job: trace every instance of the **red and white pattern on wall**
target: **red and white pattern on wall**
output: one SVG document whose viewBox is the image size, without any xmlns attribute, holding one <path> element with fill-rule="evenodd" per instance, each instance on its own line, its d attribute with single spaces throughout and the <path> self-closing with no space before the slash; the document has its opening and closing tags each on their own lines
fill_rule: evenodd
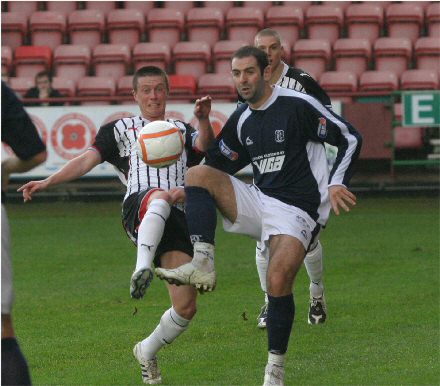
<svg viewBox="0 0 440 386">
<path fill-rule="evenodd" d="M 53 148 L 58 155 L 66 160 L 70 160 L 83 153 L 92 143 L 96 134 L 96 129 L 92 120 L 85 115 L 77 113 L 72 113 L 61 116 L 53 125 L 51 135 L 51 141 Z"/>
</svg>

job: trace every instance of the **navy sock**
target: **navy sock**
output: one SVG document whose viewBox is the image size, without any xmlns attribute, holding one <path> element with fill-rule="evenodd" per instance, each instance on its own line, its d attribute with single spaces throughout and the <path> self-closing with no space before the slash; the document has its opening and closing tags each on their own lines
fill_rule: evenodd
<svg viewBox="0 0 440 386">
<path fill-rule="evenodd" d="M 276 354 L 284 354 L 286 353 L 294 319 L 295 309 L 293 294 L 279 297 L 275 297 L 268 295 L 268 312 L 267 323 L 268 345 L 269 352 Z"/>
<path fill-rule="evenodd" d="M 214 244 L 215 232 L 217 221 L 217 214 L 215 202 L 213 198 L 207 190 L 203 188 L 192 186 L 185 187 L 186 201 L 185 209 L 188 228 L 192 243 L 197 242 L 202 242 Z"/>
<path fill-rule="evenodd" d="M 25 359 L 15 338 L 5 338 L 1 340 L 1 381 L 2 385 L 31 385 L 31 382 L 28 367 Z"/>
</svg>

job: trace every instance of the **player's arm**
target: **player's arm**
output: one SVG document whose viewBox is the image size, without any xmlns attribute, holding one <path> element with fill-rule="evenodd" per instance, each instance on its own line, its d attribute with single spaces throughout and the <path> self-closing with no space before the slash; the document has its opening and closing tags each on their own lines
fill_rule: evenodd
<svg viewBox="0 0 440 386">
<path fill-rule="evenodd" d="M 326 142 L 338 148 L 338 154 L 333 167 L 330 173 L 329 182 L 329 195 L 332 208 L 335 214 L 339 215 L 341 207 L 344 211 L 349 211 L 351 206 L 356 205 L 356 196 L 347 189 L 350 180 L 355 170 L 355 164 L 359 156 L 362 143 L 362 138 L 359 132 L 348 122 L 333 112 L 330 111 L 320 104 L 306 104 L 306 114 L 304 114 L 306 121 L 305 126 L 310 137 L 321 142 Z"/>
<path fill-rule="evenodd" d="M 199 122 L 198 129 L 198 135 L 195 141 L 195 146 L 198 150 L 202 152 L 206 152 L 210 147 L 213 143 L 215 138 L 214 133 L 212 126 L 210 122 L 209 116 L 211 109 L 211 96 L 206 96 L 196 100 L 195 104 L 194 113 Z"/>
<path fill-rule="evenodd" d="M 101 156 L 99 152 L 94 149 L 89 149 L 84 153 L 69 161 L 57 172 L 43 180 L 27 182 L 16 191 L 23 192 L 23 197 L 25 202 L 32 200 L 32 195 L 37 192 L 62 183 L 74 180 L 84 175 L 101 162 Z"/>
</svg>

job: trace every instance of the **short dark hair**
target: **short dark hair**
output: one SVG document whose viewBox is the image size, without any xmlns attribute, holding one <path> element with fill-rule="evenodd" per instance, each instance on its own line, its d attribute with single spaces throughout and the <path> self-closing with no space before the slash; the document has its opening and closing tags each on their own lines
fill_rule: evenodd
<svg viewBox="0 0 440 386">
<path fill-rule="evenodd" d="M 253 46 L 247 45 L 249 46 L 244 46 L 240 48 L 233 54 L 232 59 L 237 58 L 243 58 L 253 56 L 257 61 L 259 67 L 261 71 L 261 74 L 263 74 L 264 70 L 269 64 L 269 62 L 267 54 L 262 50 L 254 46 Z"/>
<path fill-rule="evenodd" d="M 169 80 L 167 75 L 165 71 L 158 67 L 154 66 L 146 66 L 139 68 L 135 73 L 133 77 L 133 90 L 137 91 L 137 86 L 138 80 L 140 77 L 151 76 L 160 76 L 164 79 L 168 93 L 169 91 Z"/>
<path fill-rule="evenodd" d="M 50 83 L 51 81 L 52 83 L 52 75 L 49 71 L 43 70 L 45 71 L 41 71 L 37 73 L 35 77 L 35 82 L 38 78 L 47 77 L 48 77 Z"/>
</svg>

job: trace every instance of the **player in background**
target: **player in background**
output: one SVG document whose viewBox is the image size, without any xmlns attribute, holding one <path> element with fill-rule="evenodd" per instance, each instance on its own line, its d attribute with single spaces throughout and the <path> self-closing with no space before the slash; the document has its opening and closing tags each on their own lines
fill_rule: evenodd
<svg viewBox="0 0 440 386">
<path fill-rule="evenodd" d="M 188 171 L 185 185 L 187 222 L 194 249 L 193 261 L 175 269 L 156 268 L 156 275 L 169 282 L 214 288 L 216 281 L 214 262 L 214 247 L 217 207 L 223 217 L 223 224 L 226 231 L 248 235 L 261 242 L 264 249 L 268 248 L 270 257 L 267 275 L 268 305 L 267 327 L 268 343 L 268 361 L 265 369 L 264 386 L 284 384 L 284 364 L 295 313 L 295 307 L 292 289 L 295 277 L 321 228 L 329 217 L 330 207 L 338 216 L 340 208 L 349 211 L 349 207 L 356 204 L 356 197 L 347 189 L 361 146 L 361 137 L 351 125 L 309 95 L 270 84 L 271 71 L 266 54 L 255 46 L 244 46 L 232 56 L 232 75 L 237 90 L 247 103 L 239 107 L 227 121 L 215 146 L 208 152 L 206 165 L 198 165 Z M 324 141 L 338 147 L 338 156 L 331 173 L 328 169 Z M 252 164 L 254 184 L 247 184 L 232 176 L 248 164 Z"/>
<path fill-rule="evenodd" d="M 30 385 L 31 381 L 27 364 L 16 339 L 11 314 L 13 302 L 12 270 L 10 244 L 10 231 L 8 218 L 4 205 L 9 177 L 11 173 L 23 173 L 32 169 L 45 161 L 47 157 L 46 148 L 29 116 L 24 109 L 22 103 L 11 89 L 2 81 L 1 140 L 11 147 L 16 155 L 3 159 L 1 165 L 2 190 L 1 201 L 1 316 L 2 323 L 1 346 L 1 379 L 3 385 Z"/>
<path fill-rule="evenodd" d="M 316 98 L 326 107 L 331 108 L 331 101 L 328 95 L 321 87 L 308 73 L 301 69 L 291 67 L 282 61 L 283 49 L 281 42 L 281 38 L 278 32 L 270 28 L 259 31 L 255 37 L 254 45 L 264 51 L 268 54 L 269 63 L 272 73 L 269 83 L 275 85 L 309 94 Z M 304 260 L 304 264 L 310 280 L 310 301 L 308 315 L 308 324 L 312 324 L 324 323 L 327 317 L 326 310 L 326 305 L 324 293 L 323 274 L 323 255 L 322 246 L 317 236 L 315 243 L 311 247 Z M 265 302 L 261 308 L 260 313 L 257 319 L 257 326 L 260 328 L 266 328 L 267 311 L 268 300 L 267 295 L 266 278 L 268 263 L 268 257 L 263 255 L 261 245 L 257 241 L 256 252 L 256 264 L 259 276 L 261 287 L 264 293 Z M 244 99 L 239 95 L 239 102 L 243 103 Z"/>
<path fill-rule="evenodd" d="M 180 128 L 185 140 L 185 150 L 177 163 L 161 169 L 149 167 L 138 158 L 135 147 L 137 135 L 144 125 L 152 121 L 165 119 L 166 102 L 169 92 L 169 82 L 166 73 L 159 68 L 152 66 L 137 69 L 133 79 L 133 94 L 142 115 L 118 120 L 100 127 L 93 146 L 81 155 L 70 161 L 59 171 L 44 180 L 29 182 L 20 188 L 25 201 L 31 200 L 33 194 L 49 187 L 79 178 L 104 161 L 111 163 L 117 169 L 120 179 L 127 185 L 127 191 L 123 201 L 122 218 L 124 228 L 128 236 L 137 246 L 137 261 L 130 285 L 130 293 L 133 298 L 142 298 L 153 277 L 152 263 L 165 268 L 174 268 L 190 261 L 193 253 L 182 206 L 174 203 L 183 196 L 182 187 L 188 166 L 196 164 L 204 157 L 204 153 L 213 142 L 214 136 L 209 119 L 211 104 L 210 96 L 196 101 L 194 113 L 199 122 L 199 131 L 187 124 L 176 120 L 168 120 Z M 143 382 L 149 384 L 161 383 L 161 375 L 157 362 L 157 352 L 164 346 L 171 343 L 188 328 L 191 320 L 196 312 L 196 298 L 197 292 L 192 286 L 176 286 L 167 284 L 172 307 L 164 312 L 158 325 L 151 335 L 135 345 L 133 352 L 141 367 Z"/>
</svg>

